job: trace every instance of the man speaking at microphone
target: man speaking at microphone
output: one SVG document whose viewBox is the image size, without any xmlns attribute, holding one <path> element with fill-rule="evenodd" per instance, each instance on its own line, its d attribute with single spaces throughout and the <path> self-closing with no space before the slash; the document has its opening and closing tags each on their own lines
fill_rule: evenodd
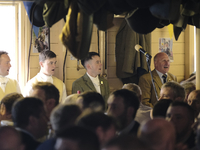
<svg viewBox="0 0 200 150">
<path fill-rule="evenodd" d="M 161 53 L 157 53 L 154 57 L 154 65 L 155 69 L 152 72 L 152 74 L 156 90 L 158 97 L 159 98 L 161 86 L 166 82 L 171 81 L 177 81 L 177 78 L 172 74 L 168 72 L 170 67 L 170 62 L 169 58 L 167 54 L 163 52 L 159 52 Z M 158 100 L 157 99 L 154 90 L 150 73 L 148 73 L 143 75 L 142 75 L 139 80 L 139 85 L 142 91 L 142 103 L 145 105 L 152 107 L 155 105 Z"/>
</svg>

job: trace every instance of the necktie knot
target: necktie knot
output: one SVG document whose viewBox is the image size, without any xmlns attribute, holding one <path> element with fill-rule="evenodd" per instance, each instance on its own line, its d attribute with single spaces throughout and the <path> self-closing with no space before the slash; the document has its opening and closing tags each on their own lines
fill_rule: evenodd
<svg viewBox="0 0 200 150">
<path fill-rule="evenodd" d="M 166 83 L 167 75 L 165 74 L 162 75 L 163 81 L 163 83 Z"/>
</svg>

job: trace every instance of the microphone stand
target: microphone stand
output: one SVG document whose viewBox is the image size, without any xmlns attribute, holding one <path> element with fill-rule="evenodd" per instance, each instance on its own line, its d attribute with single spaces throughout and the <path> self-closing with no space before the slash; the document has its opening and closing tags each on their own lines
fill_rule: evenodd
<svg viewBox="0 0 200 150">
<path fill-rule="evenodd" d="M 146 55 L 146 60 L 148 68 L 150 72 L 152 82 L 155 94 L 157 100 L 158 102 L 158 94 L 157 94 L 154 82 L 151 69 L 150 70 L 150 65 L 151 57 L 147 57 Z"/>
</svg>

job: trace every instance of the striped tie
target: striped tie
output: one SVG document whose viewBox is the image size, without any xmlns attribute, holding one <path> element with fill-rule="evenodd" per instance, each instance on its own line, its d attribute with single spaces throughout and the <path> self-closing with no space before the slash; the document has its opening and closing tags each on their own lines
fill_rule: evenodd
<svg viewBox="0 0 200 150">
<path fill-rule="evenodd" d="M 166 83 L 167 75 L 165 74 L 162 75 L 163 81 L 163 83 Z"/>
</svg>

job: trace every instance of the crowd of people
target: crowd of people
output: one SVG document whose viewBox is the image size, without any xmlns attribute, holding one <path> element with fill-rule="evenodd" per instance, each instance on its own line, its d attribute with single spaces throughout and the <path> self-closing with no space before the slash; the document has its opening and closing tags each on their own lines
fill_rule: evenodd
<svg viewBox="0 0 200 150">
<path fill-rule="evenodd" d="M 88 56 L 82 63 L 86 70 L 85 75 L 75 81 L 72 86 L 72 94 L 67 96 L 65 85 L 62 81 L 52 75 L 55 73 L 56 57 L 55 53 L 51 51 L 42 51 L 39 56 L 39 62 L 41 69 L 39 73 L 26 84 L 25 91 L 21 93 L 17 80 L 8 79 L 9 70 L 11 66 L 9 57 L 6 52 L 0 51 L 0 92 L 1 96 L 0 107 L 0 150 L 200 150 L 200 127 L 199 123 L 200 113 L 200 90 L 197 90 L 194 84 L 190 82 L 183 82 L 179 84 L 175 76 L 168 72 L 170 67 L 170 62 L 168 56 L 162 52 L 155 55 L 154 60 L 155 69 L 152 71 L 154 84 L 153 84 L 149 73 L 145 74 L 140 77 L 139 84 L 131 83 L 125 84 L 122 88 L 110 93 L 108 83 L 106 79 L 100 77 L 102 64 L 101 63 L 99 54 L 94 52 L 89 52 Z M 154 85 L 156 90 L 154 91 Z"/>
</svg>

